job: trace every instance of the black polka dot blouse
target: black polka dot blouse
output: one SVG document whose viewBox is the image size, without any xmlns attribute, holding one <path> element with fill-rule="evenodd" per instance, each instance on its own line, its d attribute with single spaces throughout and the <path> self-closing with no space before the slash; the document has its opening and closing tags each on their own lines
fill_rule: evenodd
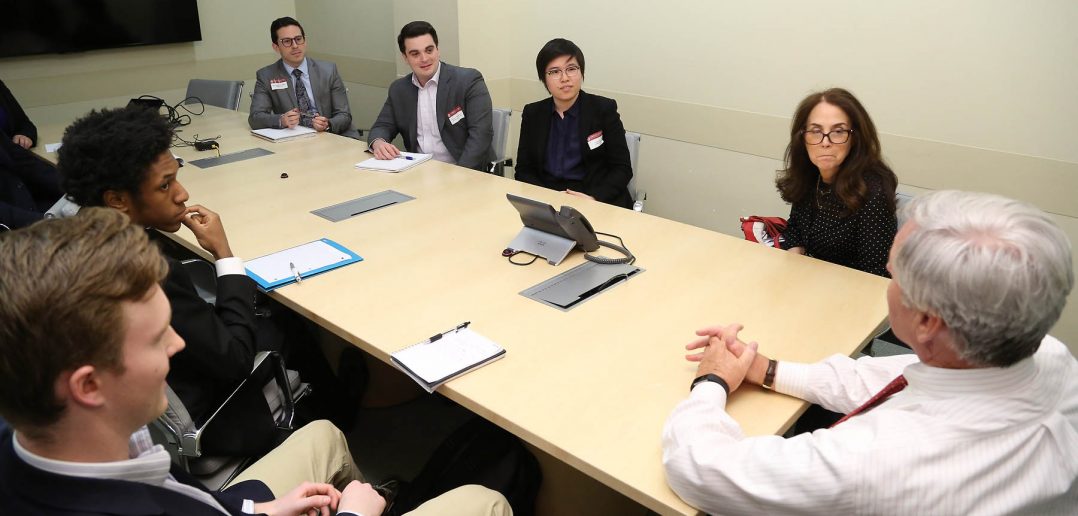
<svg viewBox="0 0 1078 516">
<path fill-rule="evenodd" d="M 857 212 L 844 216 L 845 207 L 829 185 L 820 182 L 812 199 L 795 203 L 792 207 L 781 248 L 805 247 L 806 255 L 880 276 L 890 277 L 886 270 L 886 265 L 890 248 L 897 230 L 896 215 L 889 210 L 879 181 L 871 177 L 867 180 L 869 196 Z"/>
</svg>

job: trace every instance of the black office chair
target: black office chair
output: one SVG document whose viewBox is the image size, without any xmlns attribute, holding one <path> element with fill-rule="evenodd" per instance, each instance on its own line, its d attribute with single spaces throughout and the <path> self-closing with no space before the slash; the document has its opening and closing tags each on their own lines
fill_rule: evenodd
<svg viewBox="0 0 1078 516">
<path fill-rule="evenodd" d="M 168 407 L 163 415 L 148 426 L 154 442 L 162 445 L 168 450 L 174 461 L 195 477 L 200 479 L 207 488 L 216 490 L 226 485 L 259 456 L 222 456 L 203 453 L 205 449 L 219 443 L 212 442 L 228 433 L 229 415 L 231 410 L 242 410 L 244 414 L 253 419 L 252 424 L 274 425 L 279 432 L 278 436 L 283 439 L 293 430 L 296 403 L 310 392 L 309 384 L 301 383 L 297 372 L 286 370 L 282 357 L 277 352 L 262 352 L 257 355 L 252 371 L 214 411 L 201 423 L 195 421 L 174 391 L 167 388 Z M 277 443 L 265 438 L 265 442 L 250 442 L 243 445 L 268 450 Z"/>
</svg>

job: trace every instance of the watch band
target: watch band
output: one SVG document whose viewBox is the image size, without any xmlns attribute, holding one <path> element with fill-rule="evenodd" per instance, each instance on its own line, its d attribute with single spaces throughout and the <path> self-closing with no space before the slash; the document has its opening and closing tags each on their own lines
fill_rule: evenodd
<svg viewBox="0 0 1078 516">
<path fill-rule="evenodd" d="M 769 390 L 773 390 L 773 386 L 776 372 L 777 368 L 777 361 L 773 359 L 770 359 L 761 386 L 765 389 Z"/>
<path fill-rule="evenodd" d="M 713 382 L 719 384 L 728 396 L 730 392 L 730 388 L 726 381 L 716 374 L 710 373 L 698 377 L 693 380 L 690 388 L 690 392 L 699 384 L 705 382 Z"/>
</svg>

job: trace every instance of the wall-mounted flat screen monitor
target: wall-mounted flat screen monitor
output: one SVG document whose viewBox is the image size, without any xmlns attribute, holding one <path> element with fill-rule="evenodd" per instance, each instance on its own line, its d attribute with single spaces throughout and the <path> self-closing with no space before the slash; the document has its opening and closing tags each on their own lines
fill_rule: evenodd
<svg viewBox="0 0 1078 516">
<path fill-rule="evenodd" d="M 0 54 L 0 58 L 38 54 L 78 52 L 99 49 L 186 42 L 202 40 L 196 0 L 0 0 Z"/>
</svg>

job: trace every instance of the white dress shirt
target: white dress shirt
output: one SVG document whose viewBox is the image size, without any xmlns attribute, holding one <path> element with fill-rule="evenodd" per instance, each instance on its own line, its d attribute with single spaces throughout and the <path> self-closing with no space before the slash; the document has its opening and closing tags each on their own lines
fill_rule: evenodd
<svg viewBox="0 0 1078 516">
<path fill-rule="evenodd" d="M 455 165 L 455 160 L 445 146 L 441 138 L 437 110 L 437 98 L 438 84 L 440 79 L 441 63 L 438 63 L 438 69 L 432 77 L 425 85 L 420 85 L 414 73 L 412 75 L 412 82 L 418 89 L 417 118 L 417 142 L 420 153 L 433 154 L 433 159 Z"/>
<path fill-rule="evenodd" d="M 663 431 L 663 458 L 669 484 L 687 503 L 713 514 L 929 514 L 952 515 L 985 514 L 1078 514 L 1078 363 L 1063 343 L 1048 335 L 1035 355 L 1007 368 L 945 369 L 920 364 L 913 355 L 855 360 L 838 355 L 812 365 L 779 362 L 775 390 L 821 404 L 834 411 L 847 412 L 861 405 L 899 374 L 904 374 L 910 385 L 880 405 L 835 427 L 785 439 L 779 436 L 744 437 L 738 424 L 725 412 L 726 394 L 719 385 L 704 381 L 673 411 Z"/>
<path fill-rule="evenodd" d="M 170 473 L 171 459 L 169 453 L 160 445 L 154 445 L 145 426 L 131 436 L 129 443 L 130 460 L 101 463 L 83 463 L 54 460 L 36 455 L 22 447 L 17 437 L 13 438 L 14 452 L 25 462 L 34 468 L 59 475 L 78 477 L 138 482 L 167 489 L 200 501 L 213 507 L 225 515 L 230 514 L 219 502 L 208 493 L 199 489 L 177 481 Z M 254 505 L 245 501 L 245 507 Z"/>
</svg>

